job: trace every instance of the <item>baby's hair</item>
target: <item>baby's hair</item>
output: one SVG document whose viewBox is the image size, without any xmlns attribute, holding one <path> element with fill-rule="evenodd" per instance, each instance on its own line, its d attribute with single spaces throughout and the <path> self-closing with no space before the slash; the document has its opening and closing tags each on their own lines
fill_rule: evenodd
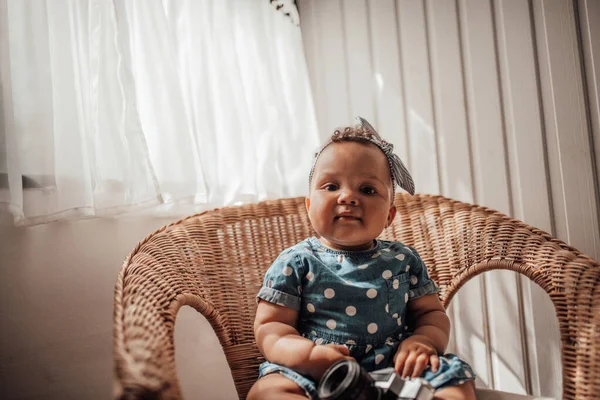
<svg viewBox="0 0 600 400">
<path fill-rule="evenodd" d="M 358 125 L 342 127 L 336 129 L 330 137 L 326 143 L 335 143 L 352 141 L 359 142 L 372 143 L 371 139 L 374 137 L 372 133 L 368 132 L 362 125 L 358 124 Z M 317 157 L 320 152 L 316 152 L 314 156 Z"/>
<path fill-rule="evenodd" d="M 353 141 L 358 142 L 370 143 L 378 147 L 387 158 L 392 180 L 392 198 L 395 194 L 395 186 L 398 185 L 413 196 L 415 192 L 414 182 L 409 172 L 401 160 L 393 151 L 394 145 L 380 137 L 376 130 L 363 118 L 357 117 L 361 124 L 336 129 L 328 141 L 315 153 L 312 167 L 309 176 L 309 191 L 317 160 L 325 148 L 332 143 L 336 143 Z"/>
<path fill-rule="evenodd" d="M 373 134 L 369 132 L 360 125 L 353 126 L 349 126 L 342 128 L 337 128 L 329 139 L 334 142 L 349 141 L 368 141 L 373 138 Z"/>
<path fill-rule="evenodd" d="M 327 145 L 332 143 L 355 142 L 368 143 L 378 147 L 373 141 L 374 139 L 378 139 L 361 124 L 337 128 L 329 138 L 326 145 L 319 151 L 314 154 L 315 161 L 310 172 L 309 179 L 309 185 L 312 180 L 312 178 L 316 164 L 316 159 Z M 394 182 L 392 177 L 392 198 L 394 197 L 395 191 Z M 391 175 L 392 166 L 389 164 Z"/>
</svg>

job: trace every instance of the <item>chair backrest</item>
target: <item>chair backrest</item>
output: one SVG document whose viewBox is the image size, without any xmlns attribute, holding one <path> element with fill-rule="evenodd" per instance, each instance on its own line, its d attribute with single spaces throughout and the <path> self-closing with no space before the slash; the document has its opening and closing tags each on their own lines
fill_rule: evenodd
<svg viewBox="0 0 600 400">
<path fill-rule="evenodd" d="M 177 312 L 182 305 L 192 306 L 207 318 L 220 341 L 229 364 L 239 397 L 243 400 L 256 379 L 258 366 L 264 360 L 254 343 L 253 324 L 256 308 L 255 296 L 261 286 L 265 271 L 282 250 L 314 234 L 307 216 L 303 197 L 218 209 L 190 217 L 164 227 L 140 242 L 125 261 L 116 283 L 114 311 L 114 398 L 181 398 L 175 365 L 173 329 Z M 395 204 L 399 212 L 393 224 L 382 234 L 382 238 L 401 241 L 418 249 L 432 277 L 442 289 L 441 300 L 446 307 L 459 288 L 474 276 L 491 269 L 508 269 L 524 274 L 543 288 L 553 301 L 561 330 L 564 398 L 592 399 L 600 392 L 600 264 L 546 233 L 492 210 L 451 200 L 440 196 L 397 194 Z"/>
</svg>

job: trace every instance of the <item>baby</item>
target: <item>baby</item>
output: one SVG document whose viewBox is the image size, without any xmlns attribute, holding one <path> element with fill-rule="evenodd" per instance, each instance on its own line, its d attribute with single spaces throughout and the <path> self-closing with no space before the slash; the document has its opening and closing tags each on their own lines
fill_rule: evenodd
<svg viewBox="0 0 600 400">
<path fill-rule="evenodd" d="M 396 184 L 414 195 L 413 179 L 393 150 L 393 146 L 382 139 L 368 122 L 359 117 L 362 124 L 337 131 L 316 155 L 309 179 L 310 191 L 305 203 L 311 223 L 318 236 L 309 238 L 282 252 L 266 273 L 263 286 L 257 295 L 258 304 L 254 327 L 256 343 L 267 361 L 260 365 L 259 378 L 250 391 L 247 399 L 317 399 L 317 385 L 324 372 L 333 364 L 342 359 L 355 359 L 367 372 L 393 366 L 402 377 L 423 377 L 437 389 L 435 396 L 440 399 L 474 399 L 474 375 L 469 365 L 451 353 L 443 355 L 449 340 L 450 322 L 436 294 L 440 289 L 429 277 L 425 265 L 414 248 L 398 242 L 385 241 L 376 239 L 397 215 L 393 202 Z"/>
</svg>

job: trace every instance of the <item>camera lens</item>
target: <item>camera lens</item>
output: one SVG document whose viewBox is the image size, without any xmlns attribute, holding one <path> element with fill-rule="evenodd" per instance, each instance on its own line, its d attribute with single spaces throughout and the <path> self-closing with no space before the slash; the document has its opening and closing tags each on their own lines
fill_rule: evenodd
<svg viewBox="0 0 600 400">
<path fill-rule="evenodd" d="M 374 385 L 372 378 L 363 370 L 357 362 L 350 360 L 342 360 L 335 364 L 326 371 L 319 384 L 318 391 L 318 395 L 321 400 L 342 400 L 346 399 L 359 400 L 378 400 L 380 397 L 380 392 Z"/>
</svg>

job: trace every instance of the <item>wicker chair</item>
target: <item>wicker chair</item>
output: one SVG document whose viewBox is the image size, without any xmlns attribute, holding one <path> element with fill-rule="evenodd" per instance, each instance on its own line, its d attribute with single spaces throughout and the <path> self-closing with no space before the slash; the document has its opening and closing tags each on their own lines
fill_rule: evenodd
<svg viewBox="0 0 600 400">
<path fill-rule="evenodd" d="M 174 328 L 177 311 L 184 305 L 192 306 L 207 318 L 219 339 L 230 367 L 239 398 L 243 400 L 257 377 L 257 367 L 263 360 L 254 342 L 253 323 L 256 308 L 255 295 L 261 286 L 264 272 L 282 250 L 313 234 L 302 197 L 219 209 L 192 216 L 161 228 L 140 242 L 125 261 L 116 283 L 114 305 L 114 397 L 122 399 L 181 399 L 174 354 Z M 447 306 L 454 295 L 469 279 L 488 270 L 505 269 L 519 272 L 541 286 L 549 295 L 554 305 L 559 323 L 562 344 L 563 394 L 564 399 L 597 399 L 600 391 L 600 264 L 542 231 L 490 209 L 454 201 L 440 196 L 399 194 L 395 197 L 398 214 L 393 225 L 382 234 L 382 238 L 399 240 L 417 248 L 428 266 L 430 274 L 443 289 L 442 303 Z"/>
</svg>

